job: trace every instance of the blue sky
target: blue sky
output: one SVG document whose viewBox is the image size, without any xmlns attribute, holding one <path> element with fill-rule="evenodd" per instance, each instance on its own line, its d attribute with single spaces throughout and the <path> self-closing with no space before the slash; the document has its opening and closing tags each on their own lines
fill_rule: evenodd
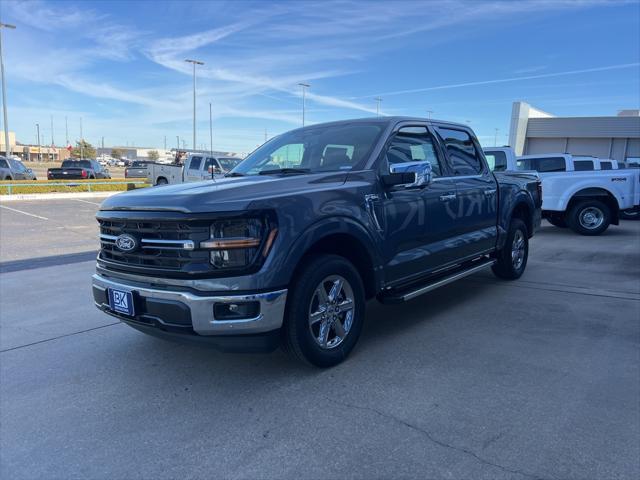
<svg viewBox="0 0 640 480">
<path fill-rule="evenodd" d="M 640 108 L 640 1 L 424 1 L 251 2 L 87 1 L 0 1 L 0 20 L 17 25 L 17 30 L 3 30 L 3 46 L 8 87 L 9 125 L 22 143 L 35 143 L 35 124 L 40 123 L 42 137 L 51 142 L 50 116 L 54 115 L 54 141 L 64 145 L 64 117 L 68 117 L 70 140 L 79 138 L 79 118 L 83 117 L 84 137 L 94 144 L 104 135 L 105 145 L 128 144 L 162 147 L 165 134 L 169 148 L 175 145 L 177 135 L 192 144 L 192 69 L 183 59 L 196 58 L 206 63 L 198 69 L 198 144 L 208 144 L 209 101 L 213 103 L 214 148 L 248 153 L 264 140 L 265 128 L 269 137 L 301 125 L 301 82 L 312 84 L 307 95 L 307 123 L 376 115 L 376 96 L 382 97 L 381 110 L 384 115 L 427 116 L 432 109 L 434 118 L 470 123 L 483 144 L 492 145 L 497 127 L 499 144 L 506 143 L 512 102 L 520 99 L 557 115 L 612 115 L 623 108 Z"/>
</svg>

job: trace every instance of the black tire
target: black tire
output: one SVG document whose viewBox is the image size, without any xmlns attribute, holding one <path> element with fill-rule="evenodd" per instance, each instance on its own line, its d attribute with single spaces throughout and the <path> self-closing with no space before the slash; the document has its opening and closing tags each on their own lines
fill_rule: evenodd
<svg viewBox="0 0 640 480">
<path fill-rule="evenodd" d="M 341 256 L 324 254 L 310 257 L 300 269 L 291 283 L 292 287 L 289 291 L 283 330 L 283 348 L 295 358 L 309 364 L 323 368 L 337 365 L 347 357 L 357 342 L 363 326 L 365 310 L 365 297 L 363 284 L 358 272 L 350 262 Z M 331 302 L 331 286 L 337 276 L 344 281 L 341 285 L 338 294 L 334 296 L 336 310 L 332 313 L 332 308 L 329 303 L 325 304 L 330 307 L 324 311 L 329 313 L 313 325 L 310 319 L 312 310 L 317 310 L 316 315 L 321 311 L 319 303 L 318 289 L 323 288 Z M 347 306 L 349 295 L 353 295 L 351 312 L 338 313 L 339 304 Z M 340 337 L 331 317 L 335 319 L 344 330 L 349 325 L 347 315 L 351 315 L 351 322 L 344 335 Z M 320 343 L 322 325 L 328 325 L 323 348 Z M 335 346 L 329 346 L 332 341 Z M 316 338 L 316 328 L 318 333 Z"/>
<path fill-rule="evenodd" d="M 492 267 L 493 274 L 502 279 L 513 280 L 518 279 L 523 274 L 527 264 L 529 244 L 528 243 L 528 231 L 524 222 L 518 218 L 513 218 L 511 221 L 504 246 L 501 250 L 497 252 L 496 258 L 497 262 Z M 521 259 L 518 255 L 515 259 L 512 254 L 516 245 L 516 239 L 518 244 L 522 241 L 522 251 L 518 245 L 518 250 L 522 255 Z"/>
<path fill-rule="evenodd" d="M 599 235 L 605 231 L 609 227 L 611 220 L 611 212 L 608 206 L 604 203 L 598 200 L 592 199 L 581 201 L 575 204 L 570 210 L 567 217 L 569 227 L 575 232 L 587 236 L 592 236 Z"/>
<path fill-rule="evenodd" d="M 555 216 L 555 215 L 551 217 L 546 218 L 548 219 L 546 220 L 554 226 L 560 228 L 567 228 L 568 226 L 565 218 L 561 216 Z"/>
<path fill-rule="evenodd" d="M 163 177 L 161 177 L 157 179 L 156 185 L 167 185 L 168 183 L 167 179 Z"/>
</svg>

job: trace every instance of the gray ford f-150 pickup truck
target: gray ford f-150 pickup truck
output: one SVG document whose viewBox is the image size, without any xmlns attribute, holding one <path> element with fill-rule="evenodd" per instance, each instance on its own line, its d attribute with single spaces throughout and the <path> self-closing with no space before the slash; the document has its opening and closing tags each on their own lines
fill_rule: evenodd
<svg viewBox="0 0 640 480">
<path fill-rule="evenodd" d="M 100 309 L 149 334 L 210 344 L 227 351 L 270 351 L 281 345 L 299 359 L 324 368 L 338 363 L 348 355 L 358 340 L 364 322 L 365 300 L 375 298 L 384 303 L 402 302 L 490 266 L 500 278 L 515 279 L 521 276 L 527 263 L 528 241 L 540 223 L 541 193 L 538 178 L 524 173 L 491 173 L 474 133 L 467 126 L 440 121 L 398 117 L 387 117 L 320 124 L 284 133 L 261 146 L 223 178 L 125 193 L 106 199 L 98 213 L 101 247 L 93 280 L 94 303 Z"/>
</svg>

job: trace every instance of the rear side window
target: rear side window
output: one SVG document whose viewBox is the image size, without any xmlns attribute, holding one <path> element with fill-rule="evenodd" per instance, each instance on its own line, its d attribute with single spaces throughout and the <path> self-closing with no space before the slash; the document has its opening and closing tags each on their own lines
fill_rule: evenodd
<svg viewBox="0 0 640 480">
<path fill-rule="evenodd" d="M 519 170 L 534 170 L 538 172 L 561 172 L 566 171 L 565 161 L 563 157 L 551 157 L 547 158 L 534 158 L 520 159 L 516 162 Z"/>
<path fill-rule="evenodd" d="M 485 152 L 485 157 L 489 166 L 490 170 L 499 172 L 502 171 L 506 171 L 507 167 L 507 161 L 506 154 L 501 151 L 492 151 L 488 152 Z"/>
<path fill-rule="evenodd" d="M 7 161 L 4 159 L 0 159 L 0 168 L 9 168 Z"/>
<path fill-rule="evenodd" d="M 189 167 L 190 170 L 199 170 L 202 161 L 202 157 L 198 156 L 193 156 L 195 157 L 191 157 L 191 159 Z"/>
<path fill-rule="evenodd" d="M 581 161 L 574 161 L 574 169 L 577 171 L 587 171 L 594 170 L 594 165 L 593 161 L 579 160 Z"/>
<path fill-rule="evenodd" d="M 610 162 L 600 162 L 601 170 L 612 170 L 612 163 Z"/>
<path fill-rule="evenodd" d="M 458 176 L 477 175 L 483 173 L 483 165 L 479 154 L 470 135 L 466 131 L 438 127 L 437 130 L 444 143 L 450 160 L 454 175 Z"/>
</svg>

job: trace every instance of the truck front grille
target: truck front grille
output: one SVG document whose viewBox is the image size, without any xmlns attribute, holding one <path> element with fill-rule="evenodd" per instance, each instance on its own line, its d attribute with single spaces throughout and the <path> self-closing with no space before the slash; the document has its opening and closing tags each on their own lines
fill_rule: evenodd
<svg viewBox="0 0 640 480">
<path fill-rule="evenodd" d="M 168 221 L 159 221 L 143 219 L 114 219 L 99 218 L 101 247 L 99 259 L 105 263 L 106 268 L 144 273 L 153 273 L 162 272 L 180 274 L 204 273 L 210 271 L 209 252 L 196 249 L 201 242 L 210 238 L 210 220 Z M 128 234 L 136 240 L 137 246 L 131 252 L 123 251 L 115 242 L 123 234 Z"/>
</svg>

